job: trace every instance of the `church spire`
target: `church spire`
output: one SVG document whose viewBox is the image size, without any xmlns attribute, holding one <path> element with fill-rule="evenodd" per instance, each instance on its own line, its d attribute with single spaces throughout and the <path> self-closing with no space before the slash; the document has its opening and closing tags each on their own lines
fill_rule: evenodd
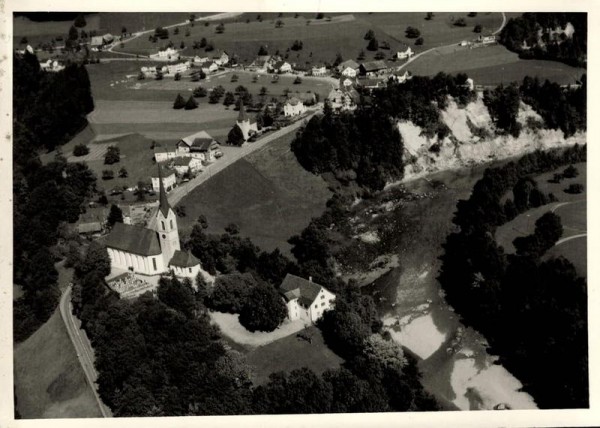
<svg viewBox="0 0 600 428">
<path fill-rule="evenodd" d="M 167 218 L 170 207 L 164 187 L 162 175 L 162 168 L 160 164 L 158 164 L 159 191 L 159 209 L 166 218 Z"/>
<path fill-rule="evenodd" d="M 243 100 L 240 97 L 240 106 L 238 118 L 238 122 L 243 122 L 249 120 L 247 115 L 245 111 Z"/>
</svg>

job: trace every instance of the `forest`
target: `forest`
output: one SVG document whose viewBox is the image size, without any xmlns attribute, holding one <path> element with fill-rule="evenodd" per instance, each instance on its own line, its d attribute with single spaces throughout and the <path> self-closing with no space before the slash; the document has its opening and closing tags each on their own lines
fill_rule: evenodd
<svg viewBox="0 0 600 428">
<path fill-rule="evenodd" d="M 14 282 L 22 287 L 25 294 L 14 303 L 14 337 L 17 342 L 25 339 L 51 316 L 57 304 L 60 293 L 57 283 L 58 274 L 54 266 L 59 257 L 53 248 L 59 240 L 64 229 L 60 223 L 77 221 L 86 199 L 95 189 L 96 178 L 86 165 L 81 163 L 67 163 L 62 154 L 46 165 L 42 165 L 38 156 L 39 150 L 50 150 L 66 142 L 87 123 L 86 116 L 93 108 L 88 76 L 84 66 L 70 65 L 59 73 L 46 73 L 41 71 L 37 57 L 26 52 L 23 56 L 14 55 L 13 92 L 14 105 L 13 140 L 13 164 L 14 236 L 19 238 L 14 240 Z"/>
<path fill-rule="evenodd" d="M 520 17 L 509 19 L 506 25 L 502 30 L 498 40 L 510 50 L 518 53 L 520 58 L 527 59 L 533 58 L 559 61 L 577 67 L 587 67 L 587 14 L 583 13 L 525 13 Z M 569 22 L 573 27 L 574 31 L 571 37 L 561 32 L 555 33 L 556 28 L 564 30 Z"/>
<path fill-rule="evenodd" d="M 450 234 L 446 239 L 440 272 L 438 279 L 446 294 L 447 301 L 461 317 L 465 325 L 472 326 L 488 339 L 491 354 L 500 355 L 500 362 L 523 383 L 525 391 L 531 394 L 540 408 L 582 408 L 588 406 L 587 315 L 587 281 L 576 274 L 575 269 L 569 261 L 561 257 L 543 261 L 542 256 L 558 239 L 563 231 L 559 218 L 550 212 L 538 220 L 534 234 L 514 241 L 518 253 L 508 256 L 492 237 L 497 227 L 532 207 L 541 206 L 552 200 L 552 195 L 544 195 L 528 176 L 552 170 L 560 166 L 585 161 L 586 147 L 576 146 L 570 148 L 548 152 L 535 152 L 500 167 L 487 169 L 482 179 L 477 182 L 469 199 L 459 201 L 453 221 L 460 230 Z M 513 198 L 501 204 L 501 197 L 512 188 Z"/>
</svg>

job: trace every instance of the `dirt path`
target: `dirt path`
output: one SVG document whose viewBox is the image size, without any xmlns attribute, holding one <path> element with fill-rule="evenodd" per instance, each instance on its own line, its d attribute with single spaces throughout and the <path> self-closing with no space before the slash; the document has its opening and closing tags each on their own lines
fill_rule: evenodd
<svg viewBox="0 0 600 428">
<path fill-rule="evenodd" d="M 560 239 L 560 240 L 555 243 L 555 246 L 557 246 L 565 242 L 575 239 L 585 237 L 587 236 L 587 232 L 581 234 L 575 235 Z"/>
</svg>

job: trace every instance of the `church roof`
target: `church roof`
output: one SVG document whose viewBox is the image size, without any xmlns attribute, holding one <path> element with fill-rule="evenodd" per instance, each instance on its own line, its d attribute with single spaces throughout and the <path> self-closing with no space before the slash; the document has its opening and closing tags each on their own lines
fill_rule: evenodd
<svg viewBox="0 0 600 428">
<path fill-rule="evenodd" d="M 288 273 L 284 279 L 279 289 L 288 302 L 289 301 L 297 298 L 302 305 L 306 307 L 310 306 L 317 296 L 322 287 L 322 286 L 313 282 L 297 276 Z"/>
<path fill-rule="evenodd" d="M 158 168 L 159 188 L 159 209 L 165 218 L 167 217 L 170 209 L 170 206 L 166 194 L 164 187 L 161 170 L 163 170 L 159 164 Z"/>
<path fill-rule="evenodd" d="M 154 230 L 144 228 L 138 226 L 128 225 L 121 223 L 116 223 L 111 231 L 103 240 L 105 245 L 108 247 L 126 252 L 144 256 L 161 255 L 161 250 L 157 234 Z"/>
<path fill-rule="evenodd" d="M 193 267 L 201 263 L 191 252 L 185 252 L 180 250 L 176 250 L 174 254 L 169 263 L 170 266 L 183 267 Z"/>
</svg>

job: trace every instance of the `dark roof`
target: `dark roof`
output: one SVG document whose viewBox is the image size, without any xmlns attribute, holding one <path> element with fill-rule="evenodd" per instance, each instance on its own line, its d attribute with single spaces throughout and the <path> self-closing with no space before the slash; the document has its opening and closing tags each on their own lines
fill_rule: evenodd
<svg viewBox="0 0 600 428">
<path fill-rule="evenodd" d="M 194 255 L 189 252 L 185 252 L 180 250 L 176 250 L 172 258 L 168 264 L 177 267 L 192 267 L 198 265 L 200 262 Z"/>
<path fill-rule="evenodd" d="M 277 61 L 273 66 L 273 68 L 277 69 L 281 68 L 285 63 L 286 65 L 286 61 Z"/>
<path fill-rule="evenodd" d="M 161 255 L 161 250 L 157 234 L 155 231 L 138 226 L 128 225 L 121 223 L 116 223 L 111 231 L 103 240 L 104 244 L 108 247 L 127 252 L 144 256 Z"/>
<path fill-rule="evenodd" d="M 215 140 L 211 138 L 195 138 L 191 146 L 193 148 L 197 150 L 204 151 L 209 150 L 210 147 Z"/>
<path fill-rule="evenodd" d="M 165 218 L 167 217 L 170 209 L 170 206 L 166 194 L 164 187 L 161 170 L 163 170 L 159 164 L 158 168 L 159 190 L 159 209 Z"/>
<path fill-rule="evenodd" d="M 322 286 L 313 282 L 297 276 L 288 273 L 284 279 L 279 289 L 286 299 L 288 301 L 298 298 L 300 304 L 307 307 L 314 301 L 322 287 Z"/>
<path fill-rule="evenodd" d="M 375 71 L 388 68 L 388 67 L 385 61 L 381 60 L 376 60 L 378 61 L 372 61 L 361 64 L 361 66 L 366 72 Z"/>
<path fill-rule="evenodd" d="M 190 163 L 192 159 L 191 157 L 178 157 L 173 161 L 173 165 L 178 166 L 188 166 Z"/>
</svg>

